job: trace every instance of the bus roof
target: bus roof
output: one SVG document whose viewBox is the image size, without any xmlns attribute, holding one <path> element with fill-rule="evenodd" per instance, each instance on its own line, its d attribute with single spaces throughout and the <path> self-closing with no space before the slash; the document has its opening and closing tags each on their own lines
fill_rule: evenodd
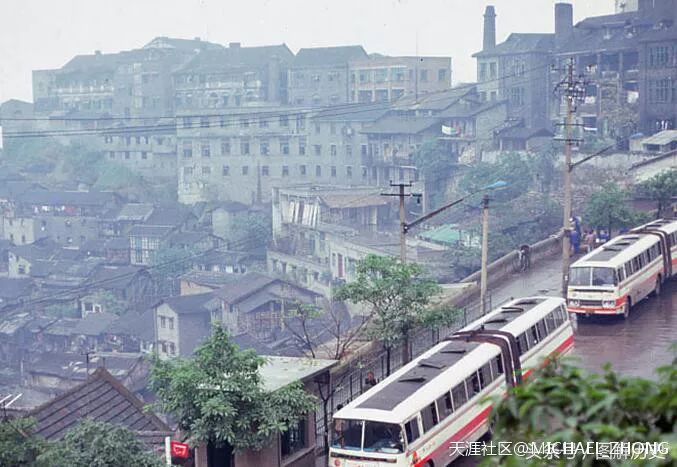
<svg viewBox="0 0 677 467">
<path fill-rule="evenodd" d="M 371 420 L 389 423 L 402 423 L 470 375 L 479 366 L 478 357 L 487 355 L 496 356 L 500 354 L 500 349 L 492 344 L 453 340 L 440 343 L 406 365 L 338 411 L 334 416 L 338 418 Z M 500 329 L 517 335 L 540 320 L 546 312 L 564 303 L 563 299 L 556 297 L 529 297 L 511 301 L 462 329 L 467 330 L 476 329 L 483 325 L 487 329 Z M 517 317 L 525 318 L 515 323 Z"/>
<path fill-rule="evenodd" d="M 677 232 L 677 219 L 659 219 L 650 222 L 634 229 L 631 231 L 633 232 L 646 229 L 653 230 L 660 230 L 669 234 Z"/>
<path fill-rule="evenodd" d="M 630 233 L 619 236 L 613 239 L 584 256 L 570 266 L 573 267 L 608 267 L 617 268 L 633 258 L 638 254 L 655 244 L 659 242 L 659 238 L 653 235 L 641 233 L 634 234 Z"/>
</svg>

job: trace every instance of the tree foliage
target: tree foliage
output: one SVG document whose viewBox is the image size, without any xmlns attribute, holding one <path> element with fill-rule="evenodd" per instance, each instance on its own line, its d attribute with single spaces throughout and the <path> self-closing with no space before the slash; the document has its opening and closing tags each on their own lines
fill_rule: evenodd
<svg viewBox="0 0 677 467">
<path fill-rule="evenodd" d="M 195 357 L 191 360 L 179 359 L 164 361 L 154 358 L 151 370 L 151 387 L 157 396 L 160 409 L 171 414 L 177 419 L 181 429 L 185 430 L 191 443 L 212 442 L 218 445 L 228 444 L 236 450 L 260 449 L 268 444 L 272 436 L 286 431 L 315 407 L 316 399 L 305 391 L 300 384 L 292 384 L 271 393 L 266 390 L 259 371 L 266 361 L 250 350 L 242 350 L 230 340 L 226 331 L 220 327 L 215 327 L 212 334 L 195 352 Z"/>
<path fill-rule="evenodd" d="M 657 202 L 657 216 L 660 217 L 665 207 L 669 206 L 671 199 L 677 195 L 677 169 L 673 168 L 662 172 L 640 183 L 637 188 L 638 193 L 651 199 Z"/>
<path fill-rule="evenodd" d="M 466 168 L 459 182 L 459 189 L 464 193 L 474 192 L 497 181 L 505 181 L 508 185 L 504 188 L 491 193 L 492 198 L 499 202 L 503 202 L 512 200 L 527 192 L 532 185 L 534 179 L 532 167 L 528 158 L 517 153 L 505 153 L 495 162 L 480 162 L 470 167 Z"/>
<path fill-rule="evenodd" d="M 419 265 L 411 263 L 401 263 L 396 258 L 368 255 L 365 259 L 359 262 L 356 269 L 356 281 L 340 286 L 335 295 L 336 299 L 365 304 L 369 307 L 370 321 L 367 330 L 372 337 L 382 342 L 387 349 L 391 349 L 400 343 L 404 343 L 406 348 L 412 331 L 421 326 L 426 315 L 426 309 L 434 296 L 440 292 L 439 285 L 422 277 L 423 271 Z"/>
<path fill-rule="evenodd" d="M 37 466 L 44 467 L 121 467 L 125 466 L 152 467 L 161 467 L 163 464 L 160 458 L 154 454 L 129 430 L 123 427 L 93 420 L 84 420 L 68 432 L 61 441 L 49 443 L 37 459 Z"/>
<path fill-rule="evenodd" d="M 590 374 L 570 364 L 554 361 L 539 370 L 524 384 L 510 390 L 507 398 L 496 398 L 494 409 L 494 441 L 531 442 L 661 442 L 670 441 L 674 444 L 677 440 L 677 364 L 658 369 L 659 379 L 655 381 L 618 375 L 607 366 L 602 374 Z M 506 465 L 543 465 L 543 460 L 519 457 L 489 459 L 488 464 L 494 462 Z M 591 465 L 592 458 L 583 459 L 550 461 L 549 465 Z M 674 465 L 676 457 L 673 449 L 672 458 L 662 465 Z"/>
<path fill-rule="evenodd" d="M 239 216 L 234 219 L 229 232 L 229 248 L 233 250 L 240 251 L 252 250 L 265 248 L 272 237 L 272 222 L 269 217 L 261 213 L 255 212 L 251 212 L 244 216 Z"/>
<path fill-rule="evenodd" d="M 193 259 L 198 252 L 192 248 L 187 249 L 179 247 L 171 247 L 167 246 L 156 251 L 151 260 L 151 265 L 153 268 L 153 272 L 156 277 L 164 277 L 175 278 L 187 272 L 191 268 L 192 264 L 191 259 Z"/>
<path fill-rule="evenodd" d="M 638 223 L 638 214 L 632 210 L 626 205 L 629 198 L 629 193 L 616 184 L 609 183 L 603 185 L 599 191 L 591 195 L 588 201 L 585 212 L 585 222 L 596 227 L 608 229 L 610 231 L 616 228 L 628 227 Z"/>
<path fill-rule="evenodd" d="M 5 466 L 16 466 L 16 467 L 33 465 L 36 458 L 43 448 L 45 442 L 31 434 L 35 424 L 35 420 L 26 418 L 27 419 L 7 419 L 0 421 L 0 465 Z"/>
</svg>

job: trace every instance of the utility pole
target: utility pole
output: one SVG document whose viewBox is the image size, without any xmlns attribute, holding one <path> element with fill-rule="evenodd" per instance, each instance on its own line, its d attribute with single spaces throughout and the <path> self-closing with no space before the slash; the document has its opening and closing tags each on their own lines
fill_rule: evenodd
<svg viewBox="0 0 677 467">
<path fill-rule="evenodd" d="M 391 180 L 390 185 L 392 187 L 398 187 L 398 193 L 382 193 L 381 196 L 397 196 L 399 199 L 399 210 L 400 232 L 400 259 L 402 263 L 406 263 L 406 234 L 408 229 L 406 222 L 405 199 L 406 196 L 417 196 L 419 195 L 408 193 L 410 194 L 405 193 L 405 188 L 413 187 L 411 182 L 405 183 L 393 183 Z"/>
<path fill-rule="evenodd" d="M 489 212 L 489 198 L 486 193 L 483 198 L 482 207 L 482 236 L 481 265 L 480 288 L 480 305 L 482 314 L 486 313 L 487 277 L 488 253 Z"/>
<path fill-rule="evenodd" d="M 564 144 L 564 153 L 565 159 L 563 167 L 563 227 L 562 250 L 562 297 L 566 296 L 568 280 L 568 273 L 570 264 L 572 200 L 571 171 L 572 173 L 572 150 L 574 145 L 583 141 L 578 138 L 573 138 L 572 127 L 577 126 L 574 122 L 574 116 L 576 112 L 576 104 L 585 94 L 584 82 L 574 76 L 575 61 L 570 57 L 565 69 L 565 79 L 557 84 L 556 89 L 565 99 L 566 103 L 565 132 L 564 138 L 559 138 Z"/>
</svg>

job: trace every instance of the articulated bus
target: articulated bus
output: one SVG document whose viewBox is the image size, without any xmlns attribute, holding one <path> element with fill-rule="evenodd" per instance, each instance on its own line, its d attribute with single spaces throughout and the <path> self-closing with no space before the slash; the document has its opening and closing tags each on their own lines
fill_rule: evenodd
<svg viewBox="0 0 677 467">
<path fill-rule="evenodd" d="M 573 343 L 573 331 L 563 298 L 529 297 L 511 301 L 455 333 L 391 375 L 335 413 L 333 423 L 333 433 L 328 462 L 329 467 L 446 466 L 458 456 L 461 443 L 476 441 L 490 430 L 491 396 L 503 396 L 509 388 L 519 384 L 551 355 L 568 353 Z"/>
<path fill-rule="evenodd" d="M 653 293 L 660 294 L 662 283 L 677 274 L 677 220 L 657 220 L 632 230 L 628 233 L 617 237 L 579 259 L 570 267 L 567 294 L 567 303 L 569 312 L 585 316 L 596 314 L 603 315 L 622 315 L 627 318 L 633 305 Z"/>
</svg>

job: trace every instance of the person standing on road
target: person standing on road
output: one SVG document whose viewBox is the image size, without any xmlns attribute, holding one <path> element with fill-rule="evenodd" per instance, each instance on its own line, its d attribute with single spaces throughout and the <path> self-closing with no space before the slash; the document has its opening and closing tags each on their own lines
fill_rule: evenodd
<svg viewBox="0 0 677 467">
<path fill-rule="evenodd" d="M 570 239 L 572 251 L 572 255 L 575 255 L 579 253 L 580 243 L 580 235 L 578 231 L 574 229 L 570 233 Z"/>
</svg>

